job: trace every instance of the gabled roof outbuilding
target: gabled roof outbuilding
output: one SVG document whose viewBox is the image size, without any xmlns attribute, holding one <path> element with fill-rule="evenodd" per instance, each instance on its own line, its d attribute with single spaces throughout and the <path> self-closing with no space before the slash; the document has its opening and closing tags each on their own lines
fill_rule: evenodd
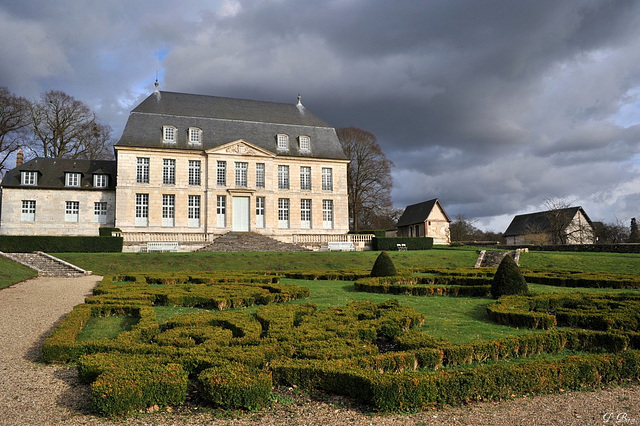
<svg viewBox="0 0 640 426">
<path fill-rule="evenodd" d="M 438 198 L 426 201 L 412 205 L 406 207 L 401 217 L 399 218 L 397 226 L 399 227 L 413 225 L 423 223 L 426 221 L 435 207 L 439 206 L 448 223 L 452 221 L 448 216 L 445 211 L 440 205 Z"/>
</svg>

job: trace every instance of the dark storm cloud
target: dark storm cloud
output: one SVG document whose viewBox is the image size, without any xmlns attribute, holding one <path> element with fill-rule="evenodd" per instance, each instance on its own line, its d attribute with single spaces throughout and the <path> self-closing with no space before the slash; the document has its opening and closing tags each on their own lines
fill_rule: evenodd
<svg viewBox="0 0 640 426">
<path fill-rule="evenodd" d="M 0 64 L 0 84 L 29 95 L 55 87 L 91 103 L 119 132 L 130 109 L 151 91 L 157 69 L 161 75 L 161 89 L 294 103 L 299 92 L 306 107 L 336 127 L 355 126 L 374 132 L 388 157 L 395 162 L 393 200 L 398 207 L 438 196 L 452 216 L 459 213 L 478 218 L 486 226 L 503 226 L 513 214 L 543 208 L 544 199 L 563 195 L 586 207 L 591 218 L 621 218 L 638 214 L 640 148 L 640 3 L 634 0 L 536 1 L 489 0 L 480 2 L 449 0 L 433 1 L 333 0 L 322 2 L 284 0 L 266 1 L 126 1 L 97 2 L 90 7 L 78 1 L 0 1 L 0 38 L 13 41 L 0 46 L 0 55 L 13 60 Z"/>
</svg>

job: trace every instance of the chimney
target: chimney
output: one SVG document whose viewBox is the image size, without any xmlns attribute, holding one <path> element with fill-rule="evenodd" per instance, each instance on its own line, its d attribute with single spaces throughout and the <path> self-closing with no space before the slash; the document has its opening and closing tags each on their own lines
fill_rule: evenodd
<svg viewBox="0 0 640 426">
<path fill-rule="evenodd" d="M 19 167 L 23 165 L 24 160 L 24 156 L 22 150 L 19 150 L 16 156 L 16 167 Z"/>
</svg>

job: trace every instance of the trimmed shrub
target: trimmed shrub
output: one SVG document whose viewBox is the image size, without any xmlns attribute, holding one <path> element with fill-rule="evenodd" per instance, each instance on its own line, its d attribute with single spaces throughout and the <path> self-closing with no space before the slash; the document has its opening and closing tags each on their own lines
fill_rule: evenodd
<svg viewBox="0 0 640 426">
<path fill-rule="evenodd" d="M 272 383 L 271 372 L 259 370 L 252 370 L 243 365 L 237 364 L 232 364 L 222 367 L 214 367 L 204 370 L 198 377 L 205 399 L 216 406 L 235 409 L 246 409 L 253 410 L 262 408 L 268 404 L 271 395 Z"/>
<path fill-rule="evenodd" d="M 393 276 L 397 275 L 397 272 L 393 262 L 386 251 L 382 251 L 378 256 L 372 268 L 370 276 L 373 277 L 382 277 Z"/>
<path fill-rule="evenodd" d="M 514 295 L 525 294 L 529 291 L 525 280 L 518 266 L 511 256 L 507 255 L 502 260 L 497 270 L 492 283 L 491 290 L 492 297 L 497 298 L 504 295 Z"/>
<path fill-rule="evenodd" d="M 0 251 L 11 253 L 12 252 L 30 252 L 39 251 L 56 253 L 71 252 L 89 253 L 90 252 L 122 252 L 123 238 L 119 237 L 77 236 L 14 236 L 4 235 L 0 237 Z"/>
<path fill-rule="evenodd" d="M 428 250 L 433 248 L 433 238 L 429 237 L 389 237 L 381 238 L 376 236 L 372 240 L 372 250 L 398 250 L 398 244 L 405 244 L 408 251 L 409 250 Z"/>
</svg>

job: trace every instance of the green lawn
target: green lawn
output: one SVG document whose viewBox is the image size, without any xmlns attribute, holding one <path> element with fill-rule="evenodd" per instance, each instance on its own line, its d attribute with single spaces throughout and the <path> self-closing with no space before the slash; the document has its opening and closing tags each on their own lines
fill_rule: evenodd
<svg viewBox="0 0 640 426">
<path fill-rule="evenodd" d="M 7 259 L 7 258 L 0 256 L 0 289 L 1 289 L 33 277 L 37 275 L 36 271 L 32 269 Z"/>
<path fill-rule="evenodd" d="M 63 253 L 55 255 L 69 262 L 100 275 L 133 272 L 161 272 L 227 270 L 266 270 L 270 271 L 297 270 L 370 270 L 379 252 L 313 252 L 291 253 L 261 253 Z M 541 252 L 521 253 L 520 264 L 522 268 L 541 270 L 561 270 L 629 274 L 640 274 L 640 254 Z M 477 258 L 477 248 L 471 247 L 449 248 L 444 247 L 431 250 L 421 251 L 389 252 L 396 268 L 440 268 L 473 267 Z"/>
</svg>

